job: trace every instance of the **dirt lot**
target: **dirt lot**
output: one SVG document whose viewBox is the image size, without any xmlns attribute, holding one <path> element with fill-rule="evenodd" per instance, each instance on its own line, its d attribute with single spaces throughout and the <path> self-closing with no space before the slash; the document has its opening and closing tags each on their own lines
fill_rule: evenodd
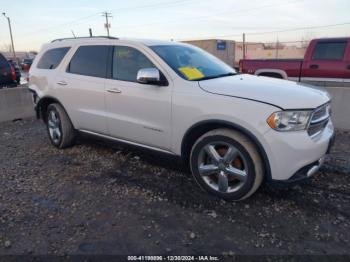
<svg viewBox="0 0 350 262">
<path fill-rule="evenodd" d="M 188 172 L 183 169 L 177 159 L 152 152 L 86 138 L 80 139 L 75 147 L 61 151 L 50 146 L 43 123 L 35 120 L 0 123 L 0 254 L 178 254 L 211 254 L 216 255 L 253 254 L 350 254 L 350 176 L 347 163 L 350 152 L 350 133 L 339 133 L 335 148 L 324 169 L 310 182 L 285 190 L 275 190 L 265 186 L 249 199 L 239 203 L 228 203 L 207 195 L 199 189 Z"/>
</svg>

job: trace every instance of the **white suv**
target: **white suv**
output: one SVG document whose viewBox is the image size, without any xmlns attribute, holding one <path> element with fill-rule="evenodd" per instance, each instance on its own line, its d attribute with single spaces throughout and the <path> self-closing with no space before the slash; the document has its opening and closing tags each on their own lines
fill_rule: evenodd
<svg viewBox="0 0 350 262">
<path fill-rule="evenodd" d="M 330 99 L 327 93 L 292 82 L 269 78 L 238 74 L 230 67 L 211 55 L 198 48 L 183 43 L 141 40 L 122 40 L 104 37 L 60 39 L 45 45 L 31 67 L 29 88 L 33 93 L 37 116 L 45 121 L 52 144 L 58 148 L 71 146 L 77 133 L 82 132 L 179 156 L 189 163 L 195 179 L 202 188 L 211 193 L 227 200 L 241 200 L 253 194 L 264 179 L 270 183 L 287 184 L 305 179 L 313 175 L 322 164 L 324 156 L 332 143 L 334 131 L 330 116 Z"/>
</svg>

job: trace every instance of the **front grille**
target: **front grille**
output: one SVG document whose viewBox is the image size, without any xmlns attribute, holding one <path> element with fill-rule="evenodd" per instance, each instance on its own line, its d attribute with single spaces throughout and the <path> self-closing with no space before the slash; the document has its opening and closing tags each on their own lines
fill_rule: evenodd
<svg viewBox="0 0 350 262">
<path fill-rule="evenodd" d="M 329 121 L 331 111 L 330 107 L 330 103 L 328 103 L 316 109 L 315 110 L 312 115 L 309 125 L 308 130 L 308 134 L 311 136 L 315 136 L 323 131 L 324 129 L 327 125 Z"/>
</svg>

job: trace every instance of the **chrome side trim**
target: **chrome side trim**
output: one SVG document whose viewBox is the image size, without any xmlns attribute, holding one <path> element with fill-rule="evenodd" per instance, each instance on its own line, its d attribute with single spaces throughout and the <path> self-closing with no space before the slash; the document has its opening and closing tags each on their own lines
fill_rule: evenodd
<svg viewBox="0 0 350 262">
<path fill-rule="evenodd" d="M 299 77 L 288 77 L 288 79 L 286 80 L 292 81 L 299 82 Z"/>
<path fill-rule="evenodd" d="M 96 136 L 110 140 L 111 140 L 128 144 L 141 147 L 168 154 L 172 155 L 176 155 L 176 154 L 170 151 L 162 149 L 155 147 L 149 146 L 135 142 L 130 141 L 105 135 L 97 133 L 91 131 L 83 130 L 80 129 L 79 132 L 81 132 L 87 134 Z"/>
<path fill-rule="evenodd" d="M 301 77 L 301 82 L 306 81 L 324 82 L 333 82 L 342 83 L 346 82 L 344 83 L 349 83 L 350 81 L 350 79 L 346 78 L 326 78 L 318 77 L 320 78 L 316 77 Z"/>
<path fill-rule="evenodd" d="M 118 94 L 122 93 L 122 91 L 116 88 L 110 88 L 112 89 L 107 89 L 107 92 L 111 93 L 115 93 Z"/>
</svg>

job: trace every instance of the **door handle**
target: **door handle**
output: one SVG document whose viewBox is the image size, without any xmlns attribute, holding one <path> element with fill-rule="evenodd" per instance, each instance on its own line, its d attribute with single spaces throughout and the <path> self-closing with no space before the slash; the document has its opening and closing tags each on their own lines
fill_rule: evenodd
<svg viewBox="0 0 350 262">
<path fill-rule="evenodd" d="M 107 89 L 107 92 L 112 93 L 116 93 L 117 94 L 122 93 L 119 89 L 113 88 L 109 89 Z"/>
<path fill-rule="evenodd" d="M 64 86 L 68 85 L 66 84 L 68 83 L 64 81 L 60 81 L 56 83 L 59 85 Z"/>
<path fill-rule="evenodd" d="M 319 65 L 315 64 L 311 65 L 310 64 L 310 69 L 318 69 L 319 67 Z"/>
</svg>

